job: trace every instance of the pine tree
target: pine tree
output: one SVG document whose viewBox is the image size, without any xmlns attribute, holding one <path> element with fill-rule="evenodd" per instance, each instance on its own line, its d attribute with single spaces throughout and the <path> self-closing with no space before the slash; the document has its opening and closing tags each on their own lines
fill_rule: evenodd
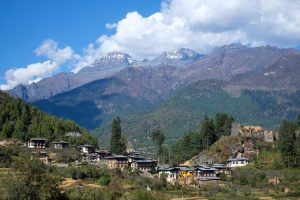
<svg viewBox="0 0 300 200">
<path fill-rule="evenodd" d="M 290 166 L 294 164 L 295 156 L 295 146 L 296 136 L 295 132 L 296 128 L 295 123 L 286 121 L 283 121 L 280 127 L 279 134 L 279 148 L 281 152 L 282 158 L 285 165 L 289 167 Z"/>
<path fill-rule="evenodd" d="M 8 138 L 9 134 L 9 126 L 7 122 L 2 125 L 2 129 L 0 137 L 1 139 L 5 139 Z"/>
<path fill-rule="evenodd" d="M 202 137 L 202 147 L 204 147 L 204 149 L 208 149 L 216 140 L 217 139 L 214 128 L 213 121 L 211 120 L 206 116 L 205 116 L 201 126 L 200 132 Z"/>
<path fill-rule="evenodd" d="M 160 130 L 156 129 L 152 132 L 151 137 L 152 137 L 152 141 L 154 141 L 156 143 L 157 147 L 157 155 L 159 159 L 161 157 L 163 153 L 163 149 L 162 146 L 165 140 L 165 136 Z"/>
<path fill-rule="evenodd" d="M 17 119 L 16 124 L 15 122 L 14 130 L 12 136 L 14 138 L 24 140 L 25 134 L 26 129 L 25 126 L 24 122 L 20 119 Z"/>
<path fill-rule="evenodd" d="M 115 117 L 112 123 L 112 129 L 110 143 L 110 147 L 111 153 L 117 154 L 121 154 L 125 153 L 126 149 L 126 142 L 124 138 L 122 137 L 121 132 L 121 120 L 119 117 Z"/>
<path fill-rule="evenodd" d="M 215 131 L 218 138 L 225 135 L 229 135 L 231 134 L 231 130 L 232 124 L 234 120 L 233 118 L 229 116 L 225 113 L 217 113 L 215 117 Z"/>
<path fill-rule="evenodd" d="M 224 125 L 224 134 L 223 132 L 224 136 L 228 136 L 231 135 L 232 124 L 234 121 L 234 119 L 230 117 L 228 117 L 225 122 Z"/>
<path fill-rule="evenodd" d="M 227 115 L 224 113 L 217 113 L 215 117 L 215 130 L 218 137 L 219 139 L 223 134 L 224 136 L 224 125 L 227 118 Z"/>
</svg>

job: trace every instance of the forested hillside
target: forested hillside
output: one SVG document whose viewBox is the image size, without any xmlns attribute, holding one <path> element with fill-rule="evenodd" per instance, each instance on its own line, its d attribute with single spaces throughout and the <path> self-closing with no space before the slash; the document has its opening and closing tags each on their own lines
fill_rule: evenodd
<svg viewBox="0 0 300 200">
<path fill-rule="evenodd" d="M 75 139 L 68 139 L 75 143 L 85 143 L 96 144 L 97 140 L 90 135 L 89 135 L 88 131 L 82 128 L 72 121 L 60 119 L 56 118 L 45 113 L 30 105 L 25 103 L 20 99 L 15 99 L 11 97 L 7 93 L 0 92 L 0 139 L 10 138 L 19 139 L 23 141 L 27 141 L 30 137 L 42 137 L 47 138 L 49 142 L 55 140 L 68 140 L 64 134 L 69 131 L 74 131 L 79 132 L 83 135 Z"/>
<path fill-rule="evenodd" d="M 149 135 L 153 129 L 158 129 L 163 130 L 167 138 L 166 142 L 172 144 L 185 133 L 196 128 L 206 114 L 209 117 L 214 117 L 216 113 L 221 112 L 227 113 L 233 117 L 236 121 L 245 124 L 261 125 L 267 127 L 274 128 L 278 128 L 282 120 L 287 119 L 295 119 L 300 112 L 300 105 L 299 103 L 300 91 L 291 92 L 278 90 L 279 91 L 245 90 L 238 95 L 234 96 L 226 92 L 223 88 L 227 82 L 214 80 L 196 82 L 179 91 L 166 101 L 151 111 L 143 114 L 135 115 L 120 115 L 123 121 L 123 131 L 129 141 L 136 141 L 135 145 L 149 145 L 151 141 Z M 108 139 L 108 135 L 110 128 L 108 124 L 96 130 L 94 133 L 100 135 L 103 141 Z"/>
</svg>

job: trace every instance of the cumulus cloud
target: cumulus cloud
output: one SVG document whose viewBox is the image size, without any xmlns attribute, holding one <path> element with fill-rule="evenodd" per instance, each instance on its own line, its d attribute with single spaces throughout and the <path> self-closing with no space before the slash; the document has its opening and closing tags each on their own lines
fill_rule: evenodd
<svg viewBox="0 0 300 200">
<path fill-rule="evenodd" d="M 102 36 L 98 39 L 99 49 L 95 50 L 104 54 L 111 51 L 116 50 L 127 52 L 140 59 L 155 56 L 159 54 L 163 51 L 176 49 L 180 47 L 187 47 L 206 53 L 214 47 L 231 43 L 240 43 L 254 46 L 268 44 L 284 47 L 296 46 L 300 38 L 300 0 L 226 0 L 173 0 L 164 2 L 160 11 L 144 18 L 139 12 L 131 12 L 127 14 L 125 18 L 114 24 L 106 27 L 109 28 L 115 28 L 116 33 L 109 36 Z"/>
<path fill-rule="evenodd" d="M 71 47 L 68 46 L 62 49 L 58 48 L 58 44 L 56 41 L 49 39 L 45 41 L 33 52 L 35 52 L 37 56 L 44 56 L 49 59 L 59 64 L 61 64 L 68 60 L 72 59 L 74 55 L 74 53 Z"/>
<path fill-rule="evenodd" d="M 44 56 L 48 59 L 46 61 L 30 64 L 26 67 L 16 68 L 10 69 L 6 71 L 5 76 L 6 83 L 1 85 L 1 90 L 5 90 L 10 89 L 14 87 L 19 84 L 28 84 L 39 81 L 44 78 L 53 75 L 53 73 L 58 72 L 61 65 L 68 61 L 73 59 L 75 55 L 72 49 L 68 46 L 64 48 L 58 48 L 58 43 L 53 40 L 46 40 L 35 50 L 36 56 Z"/>
</svg>

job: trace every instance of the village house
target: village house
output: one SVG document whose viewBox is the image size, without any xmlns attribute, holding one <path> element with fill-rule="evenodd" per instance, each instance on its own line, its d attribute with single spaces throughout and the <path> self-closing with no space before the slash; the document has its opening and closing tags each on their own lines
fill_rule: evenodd
<svg viewBox="0 0 300 200">
<path fill-rule="evenodd" d="M 55 149 L 63 149 L 68 148 L 70 143 L 68 142 L 62 141 L 58 141 L 60 142 L 51 142 L 51 143 Z"/>
<path fill-rule="evenodd" d="M 189 185 L 193 183 L 194 182 L 193 180 L 195 179 L 196 171 L 194 167 L 184 166 L 178 166 L 180 167 L 176 167 L 179 171 L 179 184 L 184 185 Z"/>
<path fill-rule="evenodd" d="M 159 176 L 160 179 L 162 176 L 166 176 L 166 181 L 169 183 L 174 184 L 179 178 L 179 169 L 174 167 L 168 168 L 160 167 L 157 169 Z"/>
<path fill-rule="evenodd" d="M 249 160 L 248 159 L 244 157 L 239 157 L 241 158 L 231 158 L 227 160 L 227 166 L 231 168 L 240 167 L 245 166 L 249 164 Z"/>
<path fill-rule="evenodd" d="M 130 164 L 136 161 L 145 160 L 145 158 L 138 153 L 130 153 L 132 154 L 128 154 L 127 156 L 129 164 Z"/>
<path fill-rule="evenodd" d="M 99 151 L 95 151 L 95 152 L 99 157 L 100 160 L 105 159 L 103 158 L 107 157 L 111 156 L 111 154 L 109 150 L 97 150 Z"/>
<path fill-rule="evenodd" d="M 160 178 L 162 175 L 166 175 L 166 179 L 168 183 L 175 184 L 175 182 L 176 182 L 182 185 L 188 185 L 192 183 L 194 179 L 196 171 L 195 172 L 195 168 L 186 166 L 178 166 L 180 167 L 167 168 L 159 167 L 157 170 Z"/>
<path fill-rule="evenodd" d="M 217 169 L 217 174 L 223 173 L 227 175 L 231 174 L 231 168 L 223 164 L 220 164 L 216 163 L 211 167 Z"/>
<path fill-rule="evenodd" d="M 108 169 L 118 169 L 116 168 L 123 170 L 127 168 L 128 168 L 128 160 L 126 156 L 118 155 L 114 156 L 110 156 L 105 158 L 106 162 L 106 165 Z"/>
<path fill-rule="evenodd" d="M 198 184 L 202 181 L 218 181 L 222 179 L 217 175 L 220 173 L 230 174 L 230 167 L 228 167 L 222 164 L 216 164 L 212 167 L 209 167 L 205 165 L 191 167 L 187 166 L 183 166 L 168 168 L 160 167 L 159 166 L 157 170 L 160 178 L 164 173 L 166 175 L 166 179 L 168 183 L 175 184 L 176 182 L 182 185 L 189 185 Z"/>
<path fill-rule="evenodd" d="M 46 139 L 44 138 L 32 138 L 28 141 L 27 146 L 28 144 L 28 148 L 34 149 L 39 148 L 45 148 L 46 146 Z"/>
<path fill-rule="evenodd" d="M 153 173 L 155 170 L 157 166 L 157 161 L 155 160 L 136 160 L 131 163 L 131 170 L 133 171 L 135 170 L 140 171 Z"/>
<path fill-rule="evenodd" d="M 218 170 L 218 169 L 211 167 L 203 166 L 199 166 L 197 167 L 196 168 L 196 177 L 197 175 L 196 179 L 199 181 L 203 181 L 216 180 L 221 180 L 218 176 L 217 178 Z"/>
<path fill-rule="evenodd" d="M 90 145 L 81 145 L 79 146 L 81 153 L 86 154 L 90 154 L 95 152 L 95 147 Z"/>
<path fill-rule="evenodd" d="M 178 166 L 180 167 L 176 167 L 179 171 L 179 178 L 184 178 L 191 177 L 193 176 L 195 172 L 195 168 L 194 167 L 184 166 Z"/>
</svg>

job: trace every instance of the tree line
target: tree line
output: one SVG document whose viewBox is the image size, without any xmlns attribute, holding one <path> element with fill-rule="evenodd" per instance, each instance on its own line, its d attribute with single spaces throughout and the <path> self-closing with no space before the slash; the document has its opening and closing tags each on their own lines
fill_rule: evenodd
<svg viewBox="0 0 300 200">
<path fill-rule="evenodd" d="M 29 104 L 25 103 L 20 99 L 16 99 L 11 97 L 7 94 L 0 91 L 0 139 L 5 139 L 9 138 L 18 139 L 22 141 L 26 141 L 33 137 L 42 137 L 46 138 L 49 142 L 55 140 L 70 140 L 70 142 L 77 144 L 82 144 L 87 143 L 95 145 L 97 144 L 97 140 L 89 134 L 87 130 L 82 128 L 74 122 L 69 120 L 59 119 L 49 115 L 43 112 Z M 83 136 L 76 138 L 67 138 L 64 134 L 70 131 L 74 132 L 80 132 Z"/>
</svg>

